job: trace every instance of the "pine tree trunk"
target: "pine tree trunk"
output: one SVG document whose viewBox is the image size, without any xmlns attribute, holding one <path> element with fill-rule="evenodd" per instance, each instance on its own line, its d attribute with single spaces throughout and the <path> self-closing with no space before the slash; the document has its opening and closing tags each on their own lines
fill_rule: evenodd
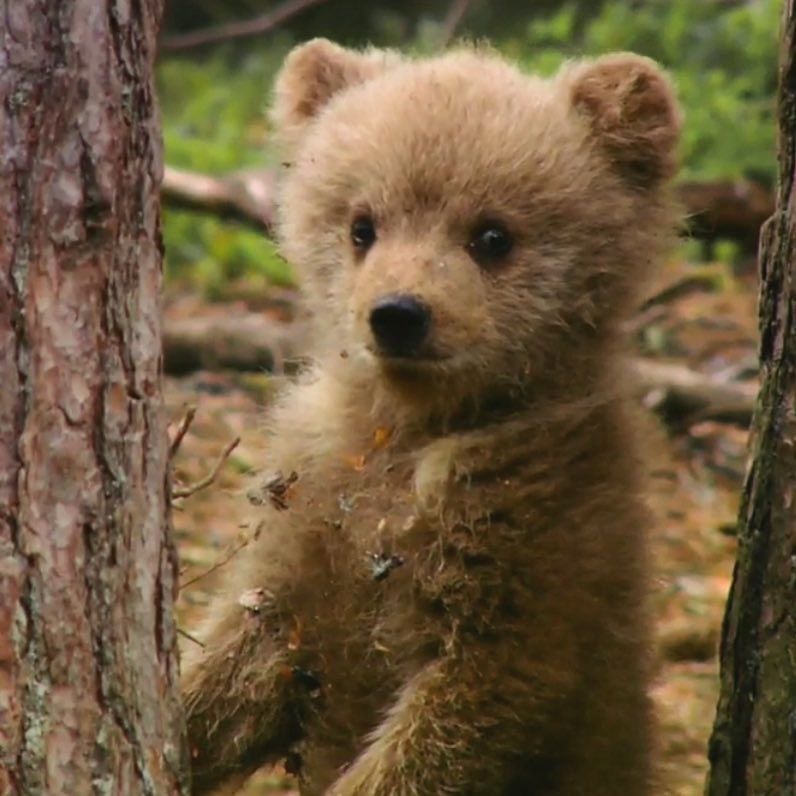
<svg viewBox="0 0 796 796">
<path fill-rule="evenodd" d="M 760 310 L 762 386 L 753 423 L 751 460 L 739 518 L 739 549 L 723 628 L 721 650 L 721 691 L 709 753 L 711 768 L 706 788 L 708 796 L 790 796 L 796 793 L 796 501 L 796 257 L 796 208 L 792 196 L 796 174 L 796 19 L 793 0 L 786 0 L 783 17 L 779 105 L 779 182 L 776 212 L 765 228 L 761 242 L 761 293 Z"/>
<path fill-rule="evenodd" d="M 178 699 L 175 629 L 172 612 L 176 576 L 166 493 L 168 451 L 160 381 L 161 336 L 159 299 L 161 268 L 158 189 L 163 164 L 151 69 L 162 0 L 5 0 L 0 17 L 0 793 L 33 796 L 41 794 L 172 794 L 185 793 L 182 722 Z"/>
</svg>

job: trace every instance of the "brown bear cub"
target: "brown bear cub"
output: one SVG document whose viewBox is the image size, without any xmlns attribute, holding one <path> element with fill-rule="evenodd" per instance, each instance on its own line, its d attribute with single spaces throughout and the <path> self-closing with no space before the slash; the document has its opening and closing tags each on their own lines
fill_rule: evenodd
<svg viewBox="0 0 796 796">
<path fill-rule="evenodd" d="M 317 39 L 291 52 L 276 83 L 274 117 L 288 160 L 281 196 L 280 243 L 305 282 L 311 318 L 313 367 L 270 411 L 267 432 L 268 472 L 256 497 L 256 538 L 229 566 L 227 596 L 211 610 L 202 649 L 187 666 L 183 684 L 196 794 L 239 781 L 263 763 L 286 759 L 299 774 L 301 794 L 400 796 L 533 794 L 537 796 L 636 796 L 652 792 L 651 712 L 647 694 L 649 630 L 645 609 L 647 525 L 637 427 L 624 360 L 622 329 L 648 273 L 670 245 L 678 222 L 667 185 L 673 174 L 681 118 L 669 83 L 654 62 L 624 53 L 569 64 L 550 80 L 526 76 L 491 53 L 473 47 L 417 61 L 381 51 L 354 52 Z"/>
</svg>

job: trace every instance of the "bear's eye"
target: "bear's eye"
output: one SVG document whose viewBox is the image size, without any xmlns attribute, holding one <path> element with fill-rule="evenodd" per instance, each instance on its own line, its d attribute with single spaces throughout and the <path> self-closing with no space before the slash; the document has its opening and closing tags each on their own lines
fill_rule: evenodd
<svg viewBox="0 0 796 796">
<path fill-rule="evenodd" d="M 351 224 L 350 233 L 351 240 L 354 247 L 359 253 L 364 253 L 372 246 L 376 239 L 376 232 L 373 220 L 369 216 L 363 215 L 355 218 Z"/>
<path fill-rule="evenodd" d="M 500 262 L 510 253 L 513 247 L 513 240 L 509 232 L 500 224 L 496 222 L 489 222 L 477 227 L 467 246 L 468 252 L 475 262 L 484 266 Z"/>
</svg>

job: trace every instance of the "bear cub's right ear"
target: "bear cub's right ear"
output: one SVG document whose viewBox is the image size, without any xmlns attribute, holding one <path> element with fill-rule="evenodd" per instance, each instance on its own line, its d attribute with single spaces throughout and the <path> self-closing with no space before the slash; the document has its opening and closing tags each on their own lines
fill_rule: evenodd
<svg viewBox="0 0 796 796">
<path fill-rule="evenodd" d="M 347 49 L 322 38 L 316 38 L 294 48 L 288 55 L 276 79 L 271 117 L 284 145 L 290 149 L 299 141 L 305 129 L 335 95 L 352 86 L 363 83 L 383 73 L 401 61 L 400 56 L 392 51 L 373 49 L 362 52 Z"/>
</svg>

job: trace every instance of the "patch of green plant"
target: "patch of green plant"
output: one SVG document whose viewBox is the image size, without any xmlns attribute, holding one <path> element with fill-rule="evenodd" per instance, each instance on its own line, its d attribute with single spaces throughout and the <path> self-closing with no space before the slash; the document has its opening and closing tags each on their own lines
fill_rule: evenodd
<svg viewBox="0 0 796 796">
<path fill-rule="evenodd" d="M 232 48 L 221 48 L 202 60 L 184 57 L 165 58 L 158 66 L 157 78 L 163 121 L 165 158 L 168 165 L 202 173 L 222 175 L 241 169 L 274 165 L 275 152 L 270 146 L 266 110 L 273 77 L 291 44 L 289 39 L 276 37 L 264 48 L 239 54 Z M 188 284 L 203 291 L 210 300 L 223 297 L 224 287 L 233 280 L 244 277 L 263 277 L 270 283 L 293 284 L 291 268 L 278 256 L 275 245 L 262 234 L 242 225 L 219 219 L 209 214 L 166 208 L 163 214 L 166 278 Z"/>
<path fill-rule="evenodd" d="M 772 180 L 775 172 L 775 99 L 777 76 L 777 35 L 781 5 L 780 0 L 751 0 L 733 5 L 715 0 L 608 0 L 598 14 L 584 24 L 570 3 L 549 17 L 533 19 L 524 34 L 506 42 L 504 49 L 534 71 L 553 73 L 566 58 L 627 50 L 650 56 L 665 66 L 673 76 L 686 118 L 682 142 L 683 178 L 702 179 L 751 175 Z"/>
</svg>

